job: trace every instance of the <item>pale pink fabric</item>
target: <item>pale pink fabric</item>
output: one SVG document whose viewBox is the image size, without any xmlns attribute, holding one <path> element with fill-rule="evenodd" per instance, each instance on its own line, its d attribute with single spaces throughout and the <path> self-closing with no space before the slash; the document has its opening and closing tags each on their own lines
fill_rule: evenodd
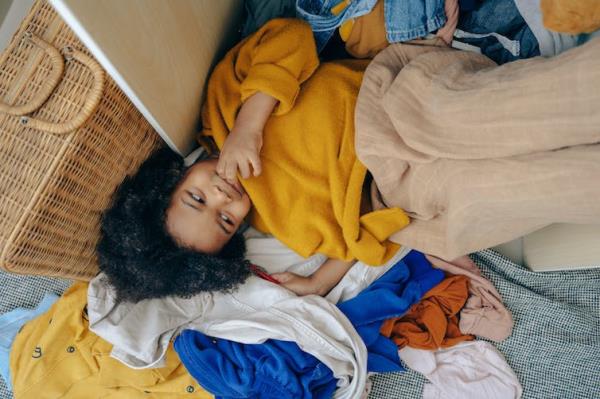
<svg viewBox="0 0 600 399">
<path fill-rule="evenodd" d="M 513 322 L 511 314 L 504 305 L 500 295 L 491 282 L 482 276 L 476 264 L 467 256 L 463 256 L 452 261 L 448 262 L 434 256 L 426 255 L 427 259 L 437 268 L 454 275 L 466 275 L 469 279 L 469 298 L 460 313 L 459 327 L 462 333 L 476 335 L 496 341 L 501 341 L 507 338 L 512 333 Z"/>
<path fill-rule="evenodd" d="M 446 44 L 450 45 L 453 39 L 453 36 L 457 26 L 459 15 L 459 9 L 458 0 L 445 0 L 445 11 L 447 20 L 444 26 L 437 30 L 436 36 L 440 37 Z"/>
<path fill-rule="evenodd" d="M 584 45 L 548 59 L 539 57 L 497 66 L 483 55 L 444 48 L 395 43 L 381 52 L 366 70 L 356 106 L 356 133 L 355 144 L 358 157 L 372 174 L 386 206 L 403 208 L 411 218 L 410 225 L 391 236 L 392 241 L 447 260 L 506 242 L 553 223 L 600 223 L 600 72 L 600 39 L 593 39 Z"/>
<path fill-rule="evenodd" d="M 403 362 L 411 369 L 423 374 L 430 382 L 425 384 L 422 395 L 423 399 L 520 399 L 523 391 L 516 375 L 507 363 L 503 355 L 490 343 L 482 341 L 471 341 L 461 343 L 453 347 L 435 351 L 431 351 L 405 347 L 399 351 L 399 355 Z"/>
</svg>

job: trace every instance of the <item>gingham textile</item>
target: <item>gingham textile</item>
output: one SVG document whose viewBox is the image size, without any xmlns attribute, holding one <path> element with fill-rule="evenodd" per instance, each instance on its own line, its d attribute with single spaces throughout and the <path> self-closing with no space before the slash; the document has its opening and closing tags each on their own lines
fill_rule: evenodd
<svg viewBox="0 0 600 399">
<path fill-rule="evenodd" d="M 589 399 L 600 398 L 600 289 L 600 269 L 541 273 L 534 273 L 523 267 L 515 264 L 491 250 L 476 253 L 473 257 L 485 276 L 493 282 L 503 297 L 505 303 L 512 312 L 515 324 L 512 336 L 497 346 L 517 375 L 524 389 L 524 398 Z M 68 280 L 16 275 L 0 271 L 0 314 L 18 307 L 34 307 L 48 291 L 59 294 L 71 284 Z M 411 370 L 403 374 L 374 375 L 370 399 L 409 399 L 421 397 L 424 378 Z M 0 377 L 0 399 L 13 398 Z"/>
<path fill-rule="evenodd" d="M 483 275 L 492 281 L 502 296 L 505 303 L 512 313 L 515 323 L 512 336 L 495 346 L 502 352 L 520 380 L 524 390 L 523 398 L 550 399 L 600 399 L 600 269 L 589 269 L 577 271 L 547 272 L 533 272 L 510 261 L 493 251 L 485 250 L 471 256 L 480 268 Z M 402 374 L 378 375 L 374 377 L 370 399 L 407 399 L 420 398 L 425 379 L 413 371 Z"/>
<path fill-rule="evenodd" d="M 0 270 L 0 315 L 19 307 L 34 308 L 42 299 L 45 293 L 50 292 L 61 295 L 64 290 L 70 286 L 72 282 L 69 280 L 45 277 L 20 275 L 14 274 Z M 12 399 L 13 395 L 7 388 L 4 380 L 0 377 L 0 399 Z"/>
</svg>

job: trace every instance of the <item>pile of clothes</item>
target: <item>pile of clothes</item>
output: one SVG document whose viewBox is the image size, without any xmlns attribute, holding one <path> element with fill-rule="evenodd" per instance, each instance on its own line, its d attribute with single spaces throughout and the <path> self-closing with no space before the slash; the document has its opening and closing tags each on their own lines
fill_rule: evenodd
<svg viewBox="0 0 600 399">
<path fill-rule="evenodd" d="M 423 373 L 431 382 L 427 392 L 468 392 L 474 397 L 489 391 L 498 393 L 499 397 L 520 397 L 521 386 L 500 353 L 488 342 L 474 340 L 474 334 L 499 341 L 511 334 L 512 319 L 492 284 L 481 276 L 472 261 L 466 257 L 451 263 L 402 248 L 386 265 L 376 268 L 357 263 L 325 298 L 317 296 L 298 297 L 276 284 L 254 275 L 233 293 L 204 293 L 187 298 L 170 297 L 131 303 L 116 303 L 113 289 L 101 274 L 88 284 L 76 283 L 42 316 L 24 325 L 12 344 L 10 363 L 16 397 L 31 397 L 47 392 L 112 392 L 116 389 L 133 397 L 144 392 L 173 397 L 191 392 L 228 398 L 245 397 L 301 398 L 358 397 L 367 393 L 369 372 L 396 372 L 404 369 L 400 359 L 409 367 Z M 326 260 L 321 255 L 303 259 L 275 239 L 250 229 L 246 233 L 249 259 L 271 273 L 284 270 L 308 276 Z M 463 376 L 452 385 L 444 381 L 456 374 Z"/>
<path fill-rule="evenodd" d="M 47 297 L 36 310 L 16 310 L 0 317 L 0 330 L 4 333 L 0 371 L 13 388 L 16 397 L 104 396 L 137 397 L 188 397 L 192 393 L 200 397 L 247 398 L 356 398 L 368 395 L 368 373 L 400 372 L 406 367 L 419 372 L 429 380 L 422 397 L 520 398 L 522 386 L 502 355 L 488 341 L 475 340 L 476 336 L 499 342 L 511 335 L 513 320 L 497 291 L 466 255 L 450 262 L 402 247 L 384 266 L 370 267 L 358 261 L 327 296 L 298 296 L 257 273 L 233 292 L 206 292 L 188 297 L 165 297 L 132 303 L 117 301 L 115 292 L 102 273 L 88 283 L 75 283 L 61 298 Z M 340 43 L 346 53 L 358 58 L 370 58 L 392 43 L 427 39 L 439 44 L 431 47 L 406 47 L 430 66 L 444 66 L 448 46 L 478 52 L 499 63 L 540 55 L 551 56 L 590 40 L 599 28 L 597 6 L 586 4 L 591 13 L 568 13 L 579 20 L 566 21 L 560 7 L 569 7 L 558 1 L 466 0 L 357 0 L 353 1 L 301 0 L 293 1 L 246 1 L 247 17 L 243 32 L 246 36 L 274 17 L 297 16 L 311 24 L 318 49 L 324 54 Z M 368 70 L 357 105 L 357 154 L 377 179 L 377 165 L 369 165 L 370 150 L 379 155 L 384 152 L 373 145 L 387 140 L 371 140 L 369 133 L 396 135 L 396 128 L 404 123 L 419 125 L 430 104 L 406 100 L 407 106 L 422 106 L 419 112 L 389 112 L 404 117 L 386 119 L 388 110 L 368 108 L 377 101 L 367 101 L 377 91 Z M 301 258 L 274 238 L 247 230 L 247 258 L 270 274 L 287 271 L 308 277 L 326 261 L 323 255 Z M 468 253 L 470 248 L 459 247 L 463 240 L 485 247 L 483 240 L 508 229 L 495 229 L 485 234 L 475 228 L 498 225 L 453 221 L 454 235 L 442 234 L 416 223 L 398 233 L 428 242 L 430 253 Z M 385 70 L 381 76 L 395 77 L 387 58 L 411 59 L 395 51 L 388 51 L 368 68 Z M 495 63 L 480 55 L 468 65 L 483 69 Z M 395 193 L 382 191 L 383 198 L 372 197 L 372 204 L 388 205 Z M 459 141 L 465 137 L 456 135 L 456 146 L 465 158 L 480 156 L 466 153 Z M 571 56 L 578 57 L 592 66 L 596 60 L 576 51 Z M 440 162 L 457 154 L 443 147 Z M 410 150 L 411 155 L 433 158 L 434 154 Z M 388 186 L 408 195 L 401 184 Z M 514 155 L 490 152 L 488 158 Z M 422 83 L 419 91 L 436 88 Z M 559 141 L 544 143 L 562 148 Z M 504 147 L 494 150 L 510 152 L 512 148 Z M 404 104 L 399 98 L 390 107 Z M 455 190 L 469 197 L 469 190 Z M 562 152 L 550 147 L 556 157 Z M 390 89 L 389 98 L 399 95 Z M 455 131 L 445 123 L 446 132 Z M 545 27 L 556 26 L 560 33 Z M 407 129 L 418 135 L 419 129 Z"/>
<path fill-rule="evenodd" d="M 417 39 L 439 37 L 448 45 L 455 48 L 484 54 L 498 64 L 541 55 L 546 57 L 556 55 L 587 41 L 592 37 L 599 35 L 600 6 L 593 0 L 566 1 L 562 0 L 411 0 L 404 1 L 388 0 L 259 0 L 246 0 L 246 18 L 241 32 L 245 38 L 269 20 L 278 17 L 300 17 L 311 24 L 319 50 L 329 51 L 328 47 L 343 44 L 348 55 L 357 58 L 372 58 L 390 43 L 407 42 Z"/>
</svg>

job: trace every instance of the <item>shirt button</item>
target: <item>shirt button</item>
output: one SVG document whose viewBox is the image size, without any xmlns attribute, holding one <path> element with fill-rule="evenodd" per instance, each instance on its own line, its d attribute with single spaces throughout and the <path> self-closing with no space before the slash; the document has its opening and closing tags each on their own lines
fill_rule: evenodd
<svg viewBox="0 0 600 399">
<path fill-rule="evenodd" d="M 73 346 L 69 346 L 67 349 L 68 354 L 69 353 L 71 353 L 75 352 L 75 348 Z"/>
<path fill-rule="evenodd" d="M 34 350 L 34 353 L 32 354 L 32 358 L 36 358 L 36 359 L 41 357 L 42 355 L 42 351 L 41 347 L 37 346 L 36 346 Z"/>
<path fill-rule="evenodd" d="M 187 385 L 186 391 L 189 393 L 193 393 L 195 390 L 193 386 L 189 385 L 188 387 Z"/>
<path fill-rule="evenodd" d="M 213 338 L 212 337 L 211 341 L 214 345 L 215 344 L 217 343 L 217 339 Z"/>
</svg>

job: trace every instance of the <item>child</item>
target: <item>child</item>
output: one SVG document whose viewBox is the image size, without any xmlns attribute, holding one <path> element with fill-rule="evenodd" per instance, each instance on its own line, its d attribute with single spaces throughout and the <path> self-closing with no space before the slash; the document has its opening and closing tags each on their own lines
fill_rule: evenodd
<svg viewBox="0 0 600 399">
<path fill-rule="evenodd" d="M 370 176 L 355 152 L 355 105 L 367 62 L 358 59 L 319 64 L 309 25 L 297 20 L 274 20 L 232 49 L 216 67 L 210 79 L 202 115 L 202 138 L 212 138 L 221 152 L 219 157 L 184 169 L 182 161 L 152 159 L 119 192 L 114 207 L 106 214 L 99 250 L 101 265 L 122 299 L 136 300 L 173 294 L 190 295 L 203 290 L 232 289 L 250 273 L 243 261 L 243 243 L 237 231 L 245 215 L 256 229 L 271 234 L 300 255 L 324 254 L 330 259 L 311 276 L 305 278 L 288 273 L 273 276 L 298 294 L 324 294 L 340 280 L 355 259 L 369 265 L 383 265 L 399 248 L 390 239 L 429 254 L 450 258 L 506 241 L 554 222 L 591 223 L 599 221 L 598 185 L 588 184 L 600 175 L 600 154 L 597 103 L 599 39 L 553 59 L 534 58 L 496 67 L 486 57 L 435 47 L 394 44 L 377 57 L 368 71 L 361 91 L 357 151 L 371 172 L 384 204 L 369 201 Z M 414 221 L 408 228 L 409 218 L 400 207 L 409 211 Z M 567 60 L 575 63 L 573 74 Z"/>
<path fill-rule="evenodd" d="M 202 117 L 204 136 L 212 137 L 221 150 L 220 157 L 200 162 L 185 170 L 182 161 L 164 151 L 147 161 L 136 175 L 123 184 L 112 207 L 104 216 L 101 242 L 98 248 L 101 269 L 108 275 L 122 301 L 169 295 L 190 295 L 203 290 L 231 289 L 244 280 L 249 272 L 243 261 L 243 241 L 237 231 L 253 204 L 249 219 L 253 226 L 274 236 L 302 256 L 322 253 L 331 258 L 311 277 L 302 277 L 289 273 L 274 275 L 283 285 L 299 294 L 326 294 L 341 278 L 357 258 L 371 265 L 383 264 L 400 247 L 386 240 L 390 234 L 406 226 L 408 218 L 400 208 L 369 212 L 366 168 L 355 158 L 353 135 L 354 106 L 366 62 L 354 60 L 319 65 L 313 37 L 309 26 L 300 20 L 273 20 L 231 50 L 215 69 L 209 81 Z"/>
</svg>

